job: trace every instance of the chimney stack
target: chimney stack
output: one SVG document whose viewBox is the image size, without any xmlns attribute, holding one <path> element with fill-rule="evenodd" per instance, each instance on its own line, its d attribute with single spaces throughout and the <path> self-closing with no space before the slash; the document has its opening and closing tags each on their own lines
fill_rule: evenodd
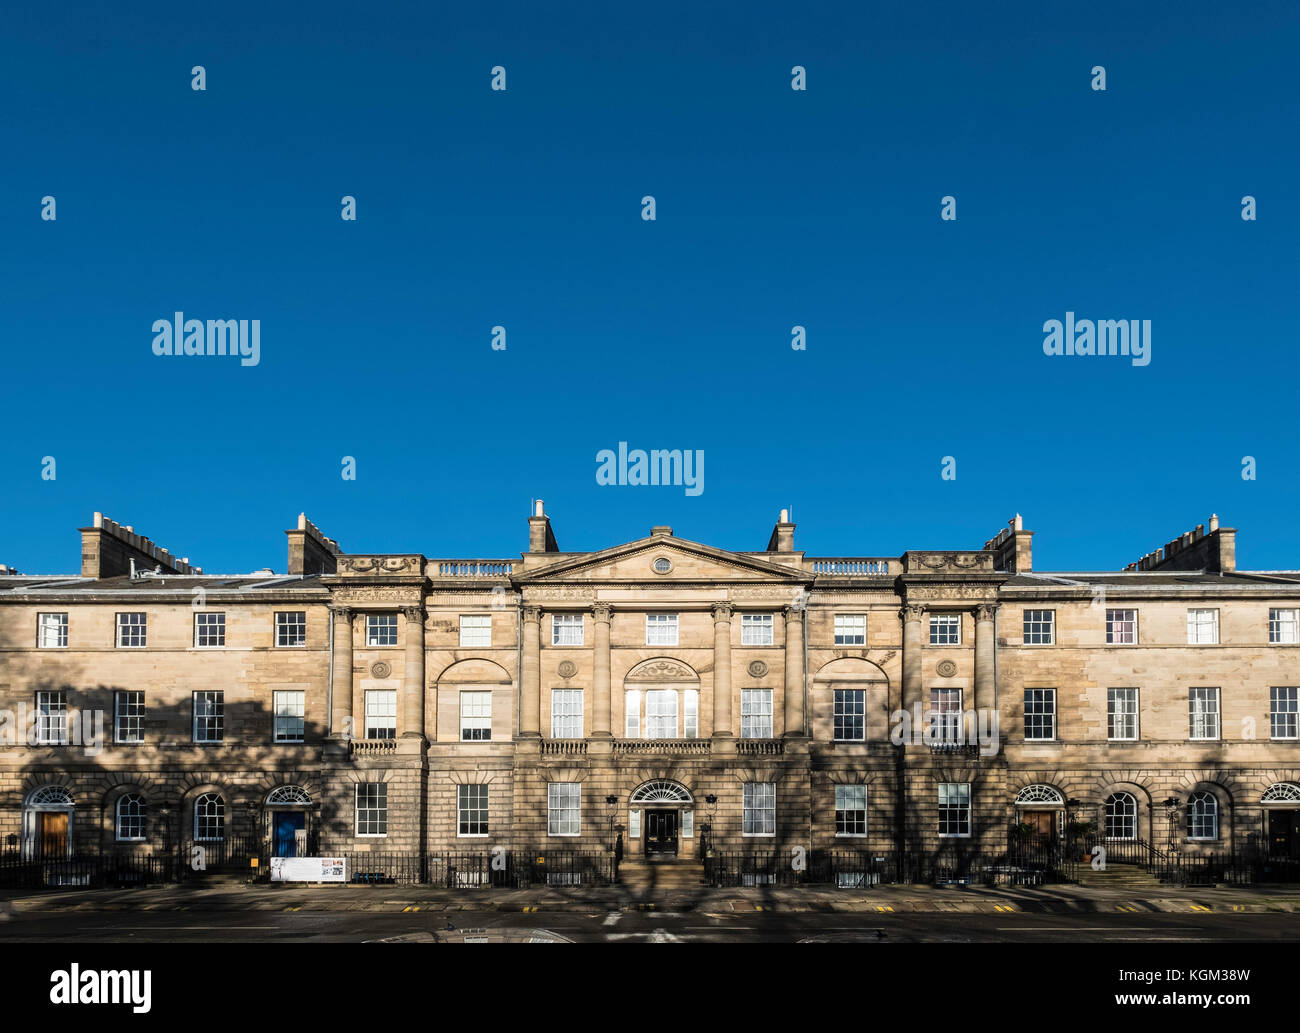
<svg viewBox="0 0 1300 1033">
<path fill-rule="evenodd" d="M 552 531 L 549 518 L 545 514 L 543 499 L 536 499 L 533 513 L 529 518 L 529 553 L 559 553 L 558 545 Z"/>
<path fill-rule="evenodd" d="M 1032 571 L 1032 539 L 1034 532 L 1024 530 L 1022 516 L 1017 512 L 1005 528 L 996 536 L 985 543 L 984 549 L 995 551 L 994 568 L 1012 573 L 1026 573 Z"/>
<path fill-rule="evenodd" d="M 795 525 L 789 518 L 789 509 L 780 509 L 779 519 L 774 528 L 765 551 L 772 553 L 782 553 L 786 554 L 794 552 L 793 536 Z"/>
<path fill-rule="evenodd" d="M 99 579 L 130 574 L 134 568 L 156 570 L 168 574 L 200 574 L 201 568 L 193 567 L 185 560 L 178 558 L 146 537 L 136 534 L 131 525 L 121 525 L 96 511 L 93 515 L 92 526 L 79 529 L 81 537 L 81 576 Z"/>
<path fill-rule="evenodd" d="M 1212 514 L 1207 525 L 1197 525 L 1195 529 L 1185 533 L 1167 543 L 1164 547 L 1144 555 L 1140 560 L 1123 568 L 1128 571 L 1201 571 L 1218 574 L 1235 572 L 1235 529 L 1221 527 L 1217 514 Z"/>
<path fill-rule="evenodd" d="M 325 536 L 304 514 L 300 512 L 296 528 L 285 531 L 288 538 L 288 553 L 287 572 L 292 575 L 337 574 L 337 558 L 342 551 L 336 541 Z"/>
</svg>

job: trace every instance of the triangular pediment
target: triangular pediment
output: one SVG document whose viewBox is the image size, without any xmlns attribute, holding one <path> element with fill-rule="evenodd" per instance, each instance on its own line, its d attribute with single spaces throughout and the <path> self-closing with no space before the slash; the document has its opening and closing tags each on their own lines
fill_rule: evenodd
<svg viewBox="0 0 1300 1033">
<path fill-rule="evenodd" d="M 738 581 L 802 583 L 812 579 L 800 569 L 670 536 L 657 535 L 592 553 L 567 557 L 552 564 L 532 570 L 517 579 L 523 582 L 628 582 L 645 583 L 705 581 Z M 656 569 L 655 562 L 668 559 L 669 569 L 662 573 Z"/>
</svg>

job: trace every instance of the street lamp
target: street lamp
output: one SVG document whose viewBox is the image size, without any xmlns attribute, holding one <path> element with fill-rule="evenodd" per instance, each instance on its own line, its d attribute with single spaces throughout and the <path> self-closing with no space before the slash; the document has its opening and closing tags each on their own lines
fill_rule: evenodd
<svg viewBox="0 0 1300 1033">
<path fill-rule="evenodd" d="M 1166 814 L 1168 829 L 1169 850 L 1171 854 L 1177 853 L 1178 849 L 1176 841 L 1176 828 L 1178 821 L 1178 813 L 1181 805 L 1177 797 L 1171 796 L 1162 802 L 1166 809 Z"/>
<path fill-rule="evenodd" d="M 608 811 L 610 831 L 610 848 L 612 852 L 615 848 L 614 836 L 615 832 L 615 819 L 617 810 L 618 800 L 617 795 L 606 795 L 605 801 L 607 805 Z"/>
</svg>

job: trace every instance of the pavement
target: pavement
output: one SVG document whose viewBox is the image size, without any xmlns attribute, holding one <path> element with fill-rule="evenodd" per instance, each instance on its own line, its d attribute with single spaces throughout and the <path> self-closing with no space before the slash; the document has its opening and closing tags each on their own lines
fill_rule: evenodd
<svg viewBox="0 0 1300 1033">
<path fill-rule="evenodd" d="M 408 913 L 440 912 L 587 913 L 655 912 L 727 914 L 861 914 L 919 913 L 989 914 L 1244 913 L 1284 914 L 1300 912 L 1300 886 L 1101 889 L 1070 885 L 1014 887 L 890 885 L 861 890 L 839 890 L 828 887 L 693 889 L 635 891 L 620 887 L 497 889 L 444 889 L 419 886 L 327 886 L 226 883 L 122 889 L 67 889 L 0 893 L 0 924 L 20 917 L 63 912 L 147 912 L 152 911 L 241 912 L 254 911 Z"/>
</svg>

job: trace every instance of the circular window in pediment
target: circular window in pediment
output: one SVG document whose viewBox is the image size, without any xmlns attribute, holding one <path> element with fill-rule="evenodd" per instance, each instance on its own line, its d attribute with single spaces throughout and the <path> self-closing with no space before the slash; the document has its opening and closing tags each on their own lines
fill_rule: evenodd
<svg viewBox="0 0 1300 1033">
<path fill-rule="evenodd" d="M 662 556 L 655 559 L 652 564 L 652 569 L 659 574 L 668 574 L 672 569 L 673 565 L 671 560 L 667 557 Z"/>
</svg>

